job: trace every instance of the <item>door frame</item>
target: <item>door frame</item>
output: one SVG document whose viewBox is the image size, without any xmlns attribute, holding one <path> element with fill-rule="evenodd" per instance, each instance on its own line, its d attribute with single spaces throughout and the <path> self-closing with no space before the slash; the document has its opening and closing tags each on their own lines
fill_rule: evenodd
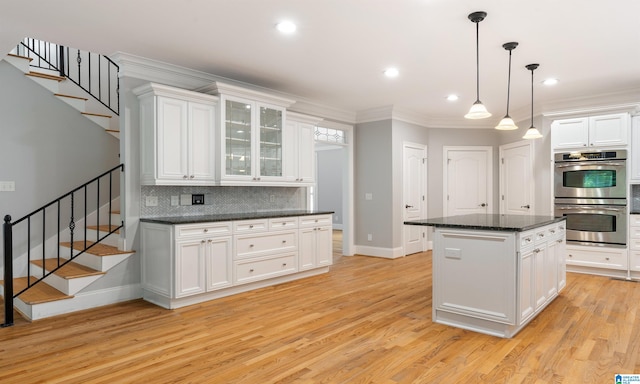
<svg viewBox="0 0 640 384">
<path fill-rule="evenodd" d="M 423 160 L 421 169 L 421 173 L 423 176 L 421 185 L 423 198 L 420 211 L 420 218 L 427 218 L 428 206 L 427 207 L 428 198 L 427 180 L 428 176 L 428 145 L 405 141 L 403 144 L 403 150 L 402 154 L 403 158 L 403 165 L 402 174 L 403 178 L 402 189 L 403 196 L 402 197 L 402 204 L 405 204 L 404 197 L 404 181 L 406 165 L 405 162 L 405 150 L 409 147 L 423 150 Z M 428 249 L 427 244 L 428 244 L 426 234 L 426 227 L 422 227 L 422 238 L 421 251 L 423 252 Z M 406 255 L 406 251 L 405 247 L 407 234 L 405 229 L 406 225 L 403 225 L 403 255 Z M 403 222 L 405 218 L 404 214 L 405 212 L 404 208 L 401 206 L 403 214 Z"/>
<path fill-rule="evenodd" d="M 493 205 L 494 201 L 493 190 L 493 146 L 443 146 L 443 186 L 442 184 L 443 192 L 443 217 L 446 217 L 448 210 L 448 164 L 448 151 L 485 151 L 487 154 L 487 176 L 488 180 L 487 185 L 487 204 Z M 496 211 L 492 206 L 488 211 L 489 214 Z"/>
<path fill-rule="evenodd" d="M 534 165 L 534 144 L 529 140 L 522 140 L 519 141 L 499 146 L 499 210 L 500 214 L 504 214 L 505 209 L 504 204 L 505 200 L 503 196 L 505 192 L 504 187 L 505 187 L 504 183 L 505 179 L 504 170 L 505 167 L 503 161 L 504 155 L 504 151 L 510 149 L 522 146 L 528 146 L 529 152 L 529 165 L 531 178 L 531 182 L 529 186 L 530 210 L 530 215 L 535 215 L 535 188 Z"/>
</svg>

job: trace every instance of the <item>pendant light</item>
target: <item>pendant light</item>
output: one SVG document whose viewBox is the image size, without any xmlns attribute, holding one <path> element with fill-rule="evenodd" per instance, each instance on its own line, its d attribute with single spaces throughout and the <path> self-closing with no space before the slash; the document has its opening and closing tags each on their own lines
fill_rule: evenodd
<svg viewBox="0 0 640 384">
<path fill-rule="evenodd" d="M 476 24 L 476 58 L 477 80 L 477 98 L 475 102 L 472 106 L 469 111 L 464 117 L 468 119 L 481 119 L 490 117 L 491 113 L 488 112 L 486 108 L 482 103 L 479 98 L 479 23 L 484 20 L 488 13 L 482 11 L 478 11 L 468 15 L 469 20 Z"/>
<path fill-rule="evenodd" d="M 526 69 L 531 70 L 531 125 L 523 137 L 523 139 L 534 139 L 541 138 L 544 136 L 534 127 L 533 120 L 533 96 L 534 76 L 533 74 L 535 69 L 539 68 L 539 64 L 530 64 L 526 65 Z"/>
<path fill-rule="evenodd" d="M 501 130 L 514 130 L 518 129 L 513 120 L 509 115 L 510 88 L 511 62 L 512 50 L 518 46 L 518 42 L 509 42 L 504 44 L 503 43 L 503 48 L 509 51 L 508 81 L 507 98 L 507 103 L 506 114 L 500 122 L 494 129 Z"/>
</svg>

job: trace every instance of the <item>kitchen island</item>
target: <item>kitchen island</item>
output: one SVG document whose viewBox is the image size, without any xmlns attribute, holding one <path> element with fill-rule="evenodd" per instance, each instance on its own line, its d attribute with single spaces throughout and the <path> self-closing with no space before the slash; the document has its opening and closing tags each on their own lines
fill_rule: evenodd
<svg viewBox="0 0 640 384">
<path fill-rule="evenodd" d="M 473 214 L 404 222 L 408 225 L 434 226 L 432 318 L 434 322 L 507 338 L 512 337 L 554 300 L 566 284 L 565 249 L 565 219 L 561 217 L 482 214 Z"/>
</svg>

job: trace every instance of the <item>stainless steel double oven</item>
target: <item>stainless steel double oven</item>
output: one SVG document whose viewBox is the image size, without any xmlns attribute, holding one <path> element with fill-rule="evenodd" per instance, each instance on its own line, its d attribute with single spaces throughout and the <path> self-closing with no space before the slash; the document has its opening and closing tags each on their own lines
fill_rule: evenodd
<svg viewBox="0 0 640 384">
<path fill-rule="evenodd" d="M 554 157 L 555 163 L 555 216 L 566 216 L 566 237 L 568 243 L 617 247 L 626 247 L 627 235 L 627 195 L 626 168 L 627 150 L 614 150 L 609 151 L 557 153 Z"/>
</svg>

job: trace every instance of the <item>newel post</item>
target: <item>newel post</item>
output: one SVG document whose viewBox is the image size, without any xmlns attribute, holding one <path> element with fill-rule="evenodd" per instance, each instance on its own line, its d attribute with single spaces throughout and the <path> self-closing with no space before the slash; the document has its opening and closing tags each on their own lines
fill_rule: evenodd
<svg viewBox="0 0 640 384">
<path fill-rule="evenodd" d="M 13 249 L 11 216 L 7 214 L 4 218 L 3 230 L 4 234 L 4 285 L 3 283 L 4 293 L 5 320 L 1 327 L 12 326 L 14 321 L 13 314 Z"/>
</svg>

